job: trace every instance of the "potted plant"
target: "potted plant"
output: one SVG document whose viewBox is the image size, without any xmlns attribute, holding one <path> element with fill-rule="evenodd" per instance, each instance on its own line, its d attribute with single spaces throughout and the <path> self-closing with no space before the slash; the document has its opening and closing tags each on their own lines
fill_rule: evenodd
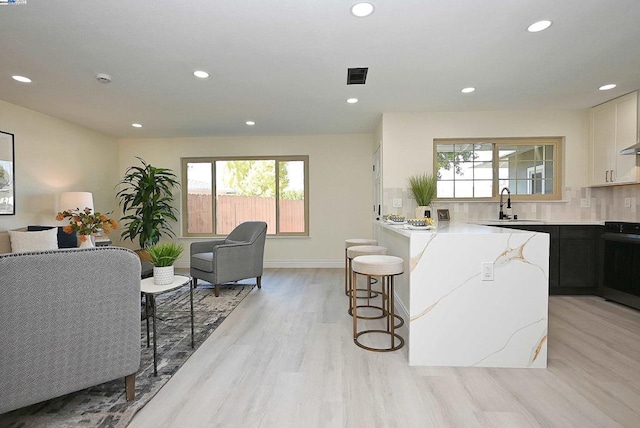
<svg viewBox="0 0 640 428">
<path fill-rule="evenodd" d="M 116 195 L 122 208 L 124 216 L 120 219 L 124 222 L 121 238 L 133 241 L 137 238 L 141 249 L 145 249 L 153 245 L 157 244 L 163 233 L 173 238 L 175 235 L 171 229 L 171 221 L 177 221 L 177 209 L 172 206 L 173 198 L 173 190 L 178 184 L 177 178 L 171 169 L 159 168 L 146 163 L 143 159 L 137 157 L 143 166 L 132 166 L 128 168 L 123 178 L 118 184 L 121 188 Z"/>
<path fill-rule="evenodd" d="M 172 242 L 168 243 L 161 243 L 148 247 L 147 251 L 154 266 L 153 271 L 154 283 L 157 285 L 165 285 L 170 284 L 173 282 L 175 270 L 174 268 L 174 264 L 183 251 L 183 246 Z"/>
<path fill-rule="evenodd" d="M 436 175 L 425 173 L 423 174 L 414 175 L 409 177 L 409 186 L 412 194 L 418 205 L 416 212 L 416 218 L 431 217 L 431 209 L 430 205 L 437 192 L 437 180 Z"/>
</svg>

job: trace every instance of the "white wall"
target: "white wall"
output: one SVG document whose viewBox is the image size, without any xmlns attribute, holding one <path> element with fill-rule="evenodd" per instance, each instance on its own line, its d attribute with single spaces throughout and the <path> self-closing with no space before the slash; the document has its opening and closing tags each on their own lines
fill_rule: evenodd
<svg viewBox="0 0 640 428">
<path fill-rule="evenodd" d="M 598 214 L 593 210 L 582 212 L 579 205 L 580 193 L 587 184 L 588 123 L 589 119 L 588 110 L 538 110 L 534 111 L 494 111 L 407 113 L 384 113 L 382 118 L 384 213 L 397 213 L 412 216 L 416 205 L 409 195 L 407 178 L 416 173 L 433 172 L 433 140 L 439 138 L 527 137 L 558 136 L 565 137 L 562 160 L 564 175 L 562 184 L 565 202 L 526 204 L 517 204 L 531 218 L 564 217 L 569 216 L 573 219 L 591 219 Z M 493 218 L 496 214 L 495 203 L 452 203 L 435 201 L 432 205 L 436 208 L 447 208 L 456 213 L 455 219 Z M 395 209 L 390 205 L 393 198 L 403 199 L 403 208 Z M 577 199 L 578 207 L 571 206 Z"/>
<path fill-rule="evenodd" d="M 541 110 L 539 111 L 490 111 L 415 113 L 387 113 L 383 114 L 384 168 L 384 187 L 407 187 L 407 176 L 427 171 L 431 172 L 433 168 L 433 140 L 438 138 L 511 137 L 522 137 L 561 136 L 565 137 L 564 156 L 565 186 L 572 187 L 587 185 L 586 169 L 588 142 L 588 110 Z"/>
<path fill-rule="evenodd" d="M 214 156 L 309 155 L 309 207 L 310 238 L 293 237 L 289 238 L 275 237 L 268 238 L 265 251 L 265 267 L 343 267 L 344 240 L 353 237 L 372 237 L 371 211 L 372 207 L 372 176 L 371 169 L 373 135 L 362 135 L 352 135 L 241 137 L 176 138 L 164 139 L 124 139 L 119 142 L 120 163 L 119 174 L 123 174 L 127 167 L 138 162 L 134 156 L 142 157 L 145 161 L 154 165 L 173 169 L 181 177 L 181 157 Z M 177 262 L 179 267 L 188 267 L 188 253 Z M 194 239 L 180 237 L 186 249 Z M 174 229 L 180 236 L 182 228 L 177 224 Z M 175 207 L 179 207 L 178 199 Z"/>
<path fill-rule="evenodd" d="M 34 224 L 56 225 L 55 216 L 58 209 L 58 198 L 61 191 L 93 191 L 95 208 L 103 212 L 117 209 L 114 187 L 119 178 L 117 167 L 118 159 L 118 150 L 117 139 L 47 115 L 0 101 L 0 130 L 15 134 L 15 201 L 16 215 L 0 215 L 0 230 L 6 230 Z"/>
</svg>

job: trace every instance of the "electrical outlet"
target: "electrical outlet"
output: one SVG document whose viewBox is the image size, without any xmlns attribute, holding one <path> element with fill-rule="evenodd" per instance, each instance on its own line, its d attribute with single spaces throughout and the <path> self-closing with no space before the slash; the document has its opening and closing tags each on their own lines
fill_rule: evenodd
<svg viewBox="0 0 640 428">
<path fill-rule="evenodd" d="M 394 198 L 393 201 L 393 207 L 396 208 L 401 208 L 402 206 L 402 199 L 400 198 Z"/>
<path fill-rule="evenodd" d="M 494 264 L 491 262 L 482 262 L 481 265 L 481 277 L 482 281 L 493 281 L 494 279 Z"/>
<path fill-rule="evenodd" d="M 629 197 L 625 197 L 624 200 L 624 205 L 626 208 L 630 208 L 631 206 L 631 198 Z"/>
<path fill-rule="evenodd" d="M 591 207 L 590 200 L 590 198 L 582 198 L 580 202 L 580 207 L 584 208 L 588 208 Z"/>
</svg>

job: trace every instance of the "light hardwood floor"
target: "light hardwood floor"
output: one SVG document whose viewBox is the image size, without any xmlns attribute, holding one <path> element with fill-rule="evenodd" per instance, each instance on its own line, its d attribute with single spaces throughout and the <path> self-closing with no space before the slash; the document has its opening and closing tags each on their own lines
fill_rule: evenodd
<svg viewBox="0 0 640 428">
<path fill-rule="evenodd" d="M 640 312 L 590 296 L 581 297 L 559 296 L 550 298 L 548 369 L 509 369 L 409 367 L 404 352 L 372 353 L 355 346 L 352 339 L 352 319 L 346 313 L 348 299 L 344 296 L 343 271 L 338 269 L 273 269 L 265 272 L 262 290 L 254 289 L 154 398 L 136 416 L 129 427 L 532 427 L 640 427 Z"/>
</svg>

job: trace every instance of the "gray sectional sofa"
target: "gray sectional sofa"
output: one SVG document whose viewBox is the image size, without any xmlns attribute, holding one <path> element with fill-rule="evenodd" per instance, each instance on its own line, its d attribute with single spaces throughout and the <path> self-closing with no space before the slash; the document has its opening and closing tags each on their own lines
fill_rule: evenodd
<svg viewBox="0 0 640 428">
<path fill-rule="evenodd" d="M 115 247 L 100 247 L 89 249 L 69 249 L 0 255 L 0 414 L 5 412 L 122 377 L 127 399 L 133 399 L 135 388 L 135 375 L 140 363 L 140 262 L 136 254 L 126 249 Z M 7 232 L 0 232 L 0 253 L 7 252 Z"/>
</svg>

